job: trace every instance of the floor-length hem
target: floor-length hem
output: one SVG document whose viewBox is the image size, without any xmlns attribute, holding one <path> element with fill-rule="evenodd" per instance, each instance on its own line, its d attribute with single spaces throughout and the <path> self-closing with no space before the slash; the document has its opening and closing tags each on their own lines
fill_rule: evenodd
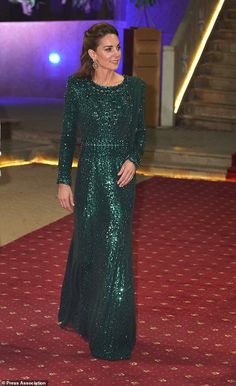
<svg viewBox="0 0 236 386">
<path fill-rule="evenodd" d="M 100 359 L 113 361 L 114 360 L 127 360 L 131 359 L 131 352 L 129 353 L 124 352 L 124 354 L 120 354 L 108 355 L 100 354 L 90 349 L 90 352 L 93 357 Z M 63 329 L 69 329 L 70 331 L 74 331 L 78 333 L 85 341 L 89 343 L 89 339 L 88 339 L 87 335 L 82 334 L 81 331 L 79 331 L 77 327 L 74 326 L 72 322 L 66 323 L 68 324 L 63 324 L 63 322 L 58 322 L 59 327 L 60 327 Z"/>
<path fill-rule="evenodd" d="M 120 356 L 109 357 L 102 355 L 97 354 L 93 352 L 91 352 L 92 356 L 99 359 L 108 360 L 112 361 L 115 360 L 127 360 L 131 359 L 131 354 L 125 354 L 121 356 L 119 355 Z"/>
</svg>

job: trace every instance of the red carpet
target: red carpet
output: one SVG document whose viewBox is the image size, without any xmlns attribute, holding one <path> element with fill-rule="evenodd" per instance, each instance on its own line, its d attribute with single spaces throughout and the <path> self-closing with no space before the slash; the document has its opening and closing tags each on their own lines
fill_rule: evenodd
<svg viewBox="0 0 236 386">
<path fill-rule="evenodd" d="M 222 386 L 236 383 L 236 184 L 232 183 L 169 179 L 155 177 L 138 185 L 134 224 L 134 241 L 137 308 L 137 342 L 131 360 L 113 362 L 91 358 L 86 342 L 74 332 L 62 330 L 57 324 L 57 314 L 60 288 L 64 272 L 72 226 L 72 217 L 68 216 L 3 247 L 0 262 L 1 303 L 0 310 L 1 351 L 0 356 L 1 379 L 49 379 L 49 386 L 85 386 L 89 385 L 110 386 L 137 385 L 141 386 L 172 385 Z"/>
</svg>

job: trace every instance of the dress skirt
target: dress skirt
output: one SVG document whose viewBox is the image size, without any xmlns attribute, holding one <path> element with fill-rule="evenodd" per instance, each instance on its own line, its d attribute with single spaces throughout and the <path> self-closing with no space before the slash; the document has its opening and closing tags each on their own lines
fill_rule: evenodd
<svg viewBox="0 0 236 386">
<path fill-rule="evenodd" d="M 134 207 L 136 176 L 124 187 L 119 187 L 117 181 L 121 177 L 117 175 L 123 163 L 128 150 L 126 141 L 118 140 L 107 143 L 96 141 L 82 143 L 80 153 L 75 184 L 74 199 L 74 226 L 64 278 L 61 291 L 61 297 L 58 318 L 61 328 L 69 324 L 82 336 L 88 341 L 91 354 L 95 357 L 111 360 L 129 359 L 136 340 L 136 319 L 134 289 L 133 260 L 132 247 L 132 216 Z"/>
</svg>

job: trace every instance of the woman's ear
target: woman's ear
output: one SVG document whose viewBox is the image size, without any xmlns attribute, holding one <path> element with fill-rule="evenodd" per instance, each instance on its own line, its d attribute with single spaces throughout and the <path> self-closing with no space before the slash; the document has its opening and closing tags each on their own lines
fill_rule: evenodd
<svg viewBox="0 0 236 386">
<path fill-rule="evenodd" d="M 94 62 L 95 58 L 96 60 L 95 53 L 92 49 L 88 49 L 88 53 L 90 57 Z"/>
</svg>

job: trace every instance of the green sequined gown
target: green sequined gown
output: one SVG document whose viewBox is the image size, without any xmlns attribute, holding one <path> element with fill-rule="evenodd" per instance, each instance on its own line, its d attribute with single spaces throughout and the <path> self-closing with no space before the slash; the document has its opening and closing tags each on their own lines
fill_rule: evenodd
<svg viewBox="0 0 236 386">
<path fill-rule="evenodd" d="M 63 126 L 60 145 L 57 183 L 71 184 L 71 168 L 76 142 L 77 128 L 79 127 L 81 135 L 81 143 L 74 195 L 74 228 L 61 293 L 58 320 L 61 327 L 70 326 L 88 341 L 91 354 L 95 357 L 110 360 L 129 359 L 136 340 L 136 321 L 132 251 L 132 215 L 134 204 L 136 175 L 125 187 L 119 187 L 117 173 L 126 159 L 130 159 L 138 167 L 142 156 L 145 139 L 144 114 L 144 95 L 145 83 L 140 78 L 125 75 L 121 83 L 115 86 L 101 86 L 88 79 L 72 75 L 68 79 L 65 97 Z"/>
</svg>

